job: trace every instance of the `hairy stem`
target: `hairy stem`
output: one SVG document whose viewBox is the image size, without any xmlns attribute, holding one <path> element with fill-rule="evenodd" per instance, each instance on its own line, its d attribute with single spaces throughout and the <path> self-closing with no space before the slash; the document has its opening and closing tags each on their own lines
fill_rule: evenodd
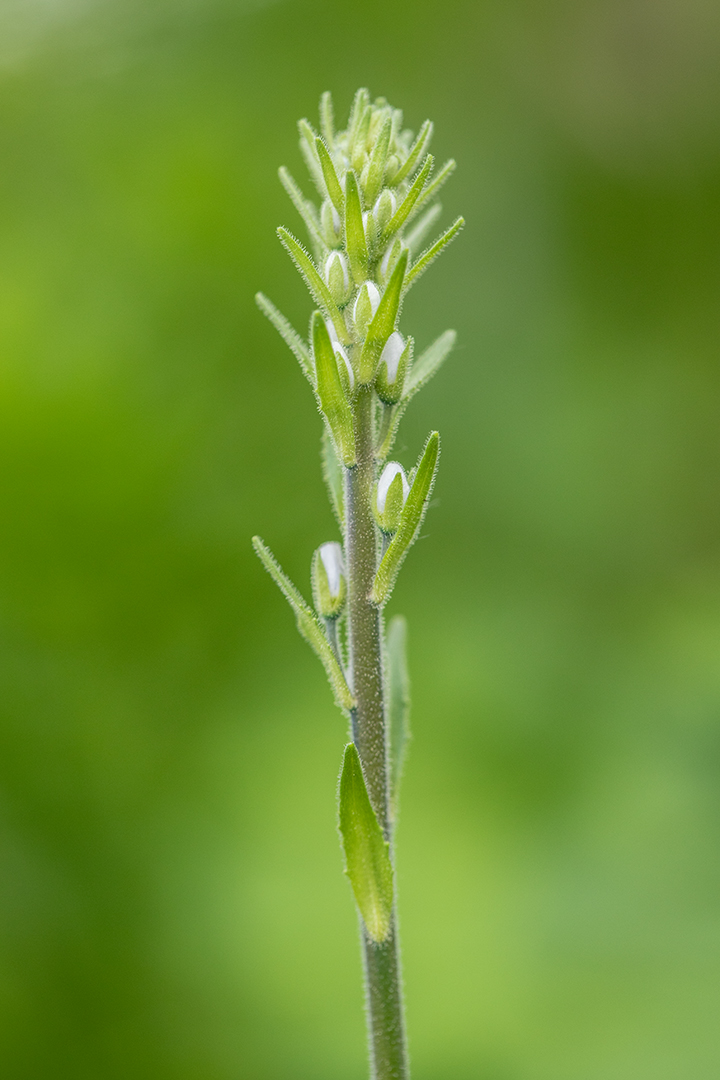
<svg viewBox="0 0 720 1080">
<path fill-rule="evenodd" d="M 353 690 L 357 705 L 352 714 L 353 737 L 362 764 L 370 800 L 387 840 L 392 844 L 391 825 L 388 809 L 388 759 L 383 686 L 381 612 L 368 601 L 378 563 L 378 538 L 372 510 L 372 497 L 375 480 L 375 433 L 373 429 L 373 391 L 369 387 L 360 389 L 355 402 L 354 417 L 357 464 L 345 472 L 346 542 L 348 593 L 348 641 Z M 372 1079 L 377 1080 L 408 1080 L 398 936 L 394 915 L 389 938 L 379 944 L 370 939 L 361 922 Z"/>
</svg>

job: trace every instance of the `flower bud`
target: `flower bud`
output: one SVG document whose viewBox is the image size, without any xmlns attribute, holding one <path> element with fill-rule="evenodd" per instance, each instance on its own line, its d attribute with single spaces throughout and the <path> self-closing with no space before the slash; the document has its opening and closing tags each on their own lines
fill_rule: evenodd
<svg viewBox="0 0 720 1080">
<path fill-rule="evenodd" d="M 366 281 L 361 288 L 353 308 L 353 317 L 356 329 L 360 335 L 364 337 L 380 302 L 381 296 L 377 287 L 372 281 Z"/>
<path fill-rule="evenodd" d="M 376 516 L 379 526 L 384 533 L 392 535 L 397 531 L 402 511 L 410 490 L 410 486 L 403 467 L 398 462 L 388 462 L 382 472 L 377 484 L 376 501 Z"/>
<path fill-rule="evenodd" d="M 343 346 L 335 340 L 331 339 L 333 348 L 338 365 L 340 378 L 345 394 L 349 398 L 353 391 L 355 386 L 355 377 L 353 369 L 347 354 Z"/>
<path fill-rule="evenodd" d="M 374 217 L 377 224 L 377 228 L 380 233 L 384 230 L 394 214 L 397 208 L 397 200 L 393 192 L 388 189 L 384 189 L 381 193 L 376 201 L 373 212 Z"/>
<path fill-rule="evenodd" d="M 347 261 L 344 255 L 338 251 L 333 251 L 328 255 L 325 265 L 325 277 L 330 292 L 337 305 L 344 305 L 351 295 L 351 286 Z"/>
<path fill-rule="evenodd" d="M 369 249 L 373 249 L 379 232 L 375 218 L 374 213 L 370 211 L 365 211 L 362 215 L 363 225 L 366 239 L 366 243 Z"/>
<path fill-rule="evenodd" d="M 399 331 L 394 331 L 388 339 L 381 353 L 375 387 L 378 396 L 385 404 L 392 405 L 397 403 L 402 397 L 411 349 L 411 340 L 406 343 Z"/>
<path fill-rule="evenodd" d="M 396 238 L 394 242 L 388 247 L 379 265 L 378 274 L 380 280 L 383 285 L 387 284 L 392 274 L 392 272 L 402 252 L 403 248 L 402 242 Z"/>
<path fill-rule="evenodd" d="M 316 609 L 320 616 L 327 619 L 336 619 L 340 614 L 345 602 L 347 589 L 342 548 L 338 542 L 328 542 L 321 545 L 314 553 L 311 572 L 313 596 Z"/>
<path fill-rule="evenodd" d="M 391 153 L 386 164 L 385 175 L 385 182 L 391 184 L 400 167 L 400 161 L 397 155 Z"/>
<path fill-rule="evenodd" d="M 323 235 L 329 247 L 334 248 L 341 246 L 342 240 L 342 222 L 339 213 L 330 200 L 325 200 L 322 206 L 320 216 Z"/>
</svg>

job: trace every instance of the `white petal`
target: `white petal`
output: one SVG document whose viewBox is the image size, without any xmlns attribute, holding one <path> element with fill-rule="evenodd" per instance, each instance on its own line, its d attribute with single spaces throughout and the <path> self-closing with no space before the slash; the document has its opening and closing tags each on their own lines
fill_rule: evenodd
<svg viewBox="0 0 720 1080">
<path fill-rule="evenodd" d="M 388 339 L 382 351 L 380 359 L 380 364 L 385 363 L 387 367 L 387 382 L 391 385 L 395 382 L 397 375 L 398 367 L 401 356 L 405 349 L 405 340 L 398 331 L 394 331 Z"/>
<path fill-rule="evenodd" d="M 390 485 L 398 474 L 402 475 L 403 503 L 406 501 L 410 488 L 404 469 L 398 462 L 388 462 L 383 470 L 378 482 L 377 493 L 377 507 L 380 514 L 384 512 L 387 495 Z"/>
<path fill-rule="evenodd" d="M 328 542 L 321 545 L 319 549 L 320 555 L 327 577 L 330 595 L 334 599 L 340 594 L 341 578 L 344 573 L 344 565 L 341 545 L 337 542 Z"/>
</svg>

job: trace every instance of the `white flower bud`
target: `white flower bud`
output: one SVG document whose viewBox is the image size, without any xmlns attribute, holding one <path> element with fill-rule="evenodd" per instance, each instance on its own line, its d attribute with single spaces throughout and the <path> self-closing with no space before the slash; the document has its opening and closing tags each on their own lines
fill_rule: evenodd
<svg viewBox="0 0 720 1080">
<path fill-rule="evenodd" d="M 312 583 L 314 600 L 317 612 L 324 618 L 333 619 L 339 615 L 345 602 L 346 592 L 345 570 L 342 547 L 338 542 L 328 542 L 321 545 L 314 554 L 312 565 Z"/>
<path fill-rule="evenodd" d="M 388 462 L 383 470 L 377 484 L 376 501 L 376 514 L 379 525 L 383 532 L 391 534 L 397 531 L 402 511 L 410 490 L 410 486 L 403 468 L 398 462 Z"/>
<path fill-rule="evenodd" d="M 349 298 L 351 290 L 349 272 L 346 258 L 341 252 L 333 251 L 328 255 L 325 265 L 325 278 L 330 292 L 334 300 L 340 305 L 346 303 Z"/>
<path fill-rule="evenodd" d="M 382 351 L 380 358 L 380 365 L 386 364 L 387 374 L 387 381 L 391 384 L 396 381 L 399 361 L 405 349 L 406 345 L 405 341 L 402 335 L 399 331 L 394 331 L 388 339 Z"/>
<path fill-rule="evenodd" d="M 353 308 L 353 318 L 357 330 L 364 336 L 380 302 L 381 296 L 377 287 L 372 281 L 366 281 L 361 288 Z"/>
<path fill-rule="evenodd" d="M 342 239 L 342 222 L 339 213 L 330 200 L 325 200 L 322 206 L 320 215 L 321 225 L 325 240 L 329 247 L 334 248 L 340 246 Z"/>
<path fill-rule="evenodd" d="M 355 382 L 355 377 L 353 369 L 347 354 L 343 346 L 334 339 L 332 345 L 337 359 L 340 376 L 346 395 L 354 390 Z"/>
<path fill-rule="evenodd" d="M 373 212 L 379 232 L 383 231 L 393 216 L 397 208 L 397 200 L 395 194 L 387 188 L 381 193 L 376 201 Z"/>
</svg>

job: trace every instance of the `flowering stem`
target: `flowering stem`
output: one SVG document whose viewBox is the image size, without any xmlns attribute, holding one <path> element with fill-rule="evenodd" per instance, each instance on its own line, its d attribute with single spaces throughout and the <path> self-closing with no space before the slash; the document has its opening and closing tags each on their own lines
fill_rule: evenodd
<svg viewBox="0 0 720 1080">
<path fill-rule="evenodd" d="M 357 465 L 345 471 L 346 547 L 348 591 L 348 641 L 353 694 L 357 703 L 351 714 L 353 738 L 362 764 L 370 800 L 386 839 L 392 844 L 392 828 L 388 811 L 388 743 L 385 720 L 382 650 L 382 617 L 379 609 L 368 600 L 378 566 L 378 531 L 373 517 L 372 500 L 376 476 L 373 394 L 371 387 L 359 389 L 353 410 Z M 408 1074 L 398 937 L 394 913 L 388 939 L 380 943 L 372 941 L 360 919 L 364 958 L 365 987 L 372 1074 L 374 1080 L 406 1080 Z"/>
</svg>

